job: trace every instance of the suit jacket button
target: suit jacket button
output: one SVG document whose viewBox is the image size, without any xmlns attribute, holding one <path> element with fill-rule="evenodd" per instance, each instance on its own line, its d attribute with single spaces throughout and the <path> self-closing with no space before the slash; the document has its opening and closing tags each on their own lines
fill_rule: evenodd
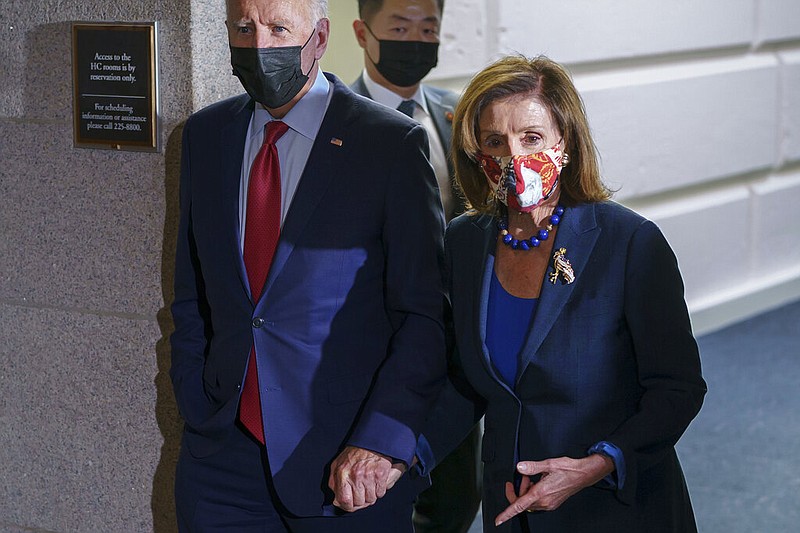
<svg viewBox="0 0 800 533">
<path fill-rule="evenodd" d="M 252 326 L 255 328 L 259 328 L 263 326 L 264 322 L 265 321 L 261 318 L 257 318 L 259 317 L 252 319 Z"/>
</svg>

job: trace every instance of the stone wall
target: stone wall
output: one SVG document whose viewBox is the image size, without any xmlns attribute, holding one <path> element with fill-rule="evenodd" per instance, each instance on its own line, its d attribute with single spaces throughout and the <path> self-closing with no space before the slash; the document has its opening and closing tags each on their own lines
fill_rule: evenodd
<svg viewBox="0 0 800 533">
<path fill-rule="evenodd" d="M 180 427 L 168 377 L 169 355 L 166 339 L 171 329 L 167 306 L 171 297 L 181 123 L 193 110 L 238 90 L 238 82 L 230 74 L 224 28 L 224 3 L 217 0 L 137 0 L 56 2 L 33 0 L 5 2 L 0 13 L 0 337 L 0 460 L 3 482 L 0 486 L 0 531 L 105 532 L 175 531 L 172 484 Z M 71 21 L 158 21 L 162 151 L 156 153 L 73 148 L 72 107 Z"/>
</svg>

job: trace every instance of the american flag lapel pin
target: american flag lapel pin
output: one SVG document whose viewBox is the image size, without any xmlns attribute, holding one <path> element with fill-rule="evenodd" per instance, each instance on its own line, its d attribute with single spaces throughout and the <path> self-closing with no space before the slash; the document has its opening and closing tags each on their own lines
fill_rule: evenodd
<svg viewBox="0 0 800 533">
<path fill-rule="evenodd" d="M 330 143 L 336 146 L 342 147 L 341 146 L 343 145 L 343 141 L 341 139 L 334 137 L 332 139 L 331 137 Z"/>
</svg>

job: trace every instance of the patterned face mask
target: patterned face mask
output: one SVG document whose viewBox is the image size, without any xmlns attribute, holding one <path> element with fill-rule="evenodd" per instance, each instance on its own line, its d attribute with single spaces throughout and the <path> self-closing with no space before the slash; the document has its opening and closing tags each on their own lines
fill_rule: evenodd
<svg viewBox="0 0 800 533">
<path fill-rule="evenodd" d="M 561 170 L 564 166 L 562 160 L 562 150 L 557 144 L 551 148 L 534 154 L 497 157 L 478 153 L 478 162 L 488 179 L 496 199 L 511 209 L 521 212 L 530 212 L 549 198 L 555 190 Z"/>
</svg>

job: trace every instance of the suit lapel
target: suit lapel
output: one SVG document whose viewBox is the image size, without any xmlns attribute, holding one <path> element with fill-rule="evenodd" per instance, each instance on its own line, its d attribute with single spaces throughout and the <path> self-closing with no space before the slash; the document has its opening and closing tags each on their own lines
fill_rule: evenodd
<svg viewBox="0 0 800 533">
<path fill-rule="evenodd" d="M 355 115 L 350 112 L 358 104 L 347 96 L 348 90 L 338 80 L 329 76 L 334 93 L 318 132 L 290 207 L 285 219 L 276 251 L 262 293 L 266 295 L 283 269 L 296 244 L 300 238 L 314 210 L 316 209 L 331 183 L 337 175 L 337 170 L 346 168 L 347 154 L 352 143 L 348 143 L 348 131 L 352 131 L 350 123 Z M 341 144 L 331 142 L 335 139 L 340 140 Z M 262 297 L 261 301 L 268 300 Z"/>
<path fill-rule="evenodd" d="M 429 108 L 430 114 L 440 139 L 446 152 L 449 152 L 449 145 L 452 133 L 452 118 L 453 110 L 452 106 L 443 104 L 440 95 L 433 91 L 423 84 L 422 89 L 426 99 Z"/>
<path fill-rule="evenodd" d="M 233 118 L 227 125 L 220 129 L 219 135 L 222 158 L 222 167 L 220 175 L 222 180 L 222 192 L 221 196 L 223 216 L 224 234 L 226 235 L 225 248 L 229 257 L 236 263 L 236 267 L 244 291 L 250 299 L 250 289 L 240 245 L 239 208 L 239 195 L 245 140 L 254 105 L 250 97 L 244 96 L 232 103 L 231 111 Z"/>
<path fill-rule="evenodd" d="M 473 292 L 468 300 L 476 303 L 477 308 L 472 312 L 477 322 L 472 329 L 474 333 L 473 341 L 476 353 L 480 354 L 481 361 L 488 374 L 502 385 L 507 386 L 497 373 L 491 361 L 486 343 L 486 329 L 489 293 L 494 266 L 494 257 L 493 248 L 496 244 L 497 233 L 492 216 L 482 215 L 474 220 L 473 223 L 481 233 L 479 244 L 475 249 L 475 255 L 470 266 L 471 277 L 466 282 Z M 452 290 L 464 290 L 461 286 Z"/>
<path fill-rule="evenodd" d="M 527 338 L 523 346 L 517 377 L 517 383 L 526 367 L 532 360 L 558 318 L 576 285 L 581 282 L 583 272 L 601 231 L 596 224 L 594 206 L 590 204 L 567 208 L 553 247 L 554 252 L 560 248 L 566 248 L 566 257 L 570 262 L 575 275 L 575 282 L 563 285 L 560 277 L 555 284 L 550 282 L 549 276 L 553 269 L 552 257 L 545 276 L 535 316 Z"/>
<path fill-rule="evenodd" d="M 429 112 L 442 145 L 445 155 L 448 173 L 452 182 L 454 182 L 455 171 L 453 163 L 453 159 L 450 155 L 450 148 L 452 133 L 452 124 L 454 109 L 452 105 L 443 101 L 442 95 L 424 84 L 423 83 L 422 89 L 426 99 Z M 465 208 L 464 201 L 461 194 L 455 193 L 455 188 L 453 198 L 455 205 L 455 215 L 464 212 Z"/>
<path fill-rule="evenodd" d="M 355 93 L 368 98 L 372 98 L 371 97 L 365 83 L 363 77 L 362 73 L 350 87 Z"/>
</svg>

